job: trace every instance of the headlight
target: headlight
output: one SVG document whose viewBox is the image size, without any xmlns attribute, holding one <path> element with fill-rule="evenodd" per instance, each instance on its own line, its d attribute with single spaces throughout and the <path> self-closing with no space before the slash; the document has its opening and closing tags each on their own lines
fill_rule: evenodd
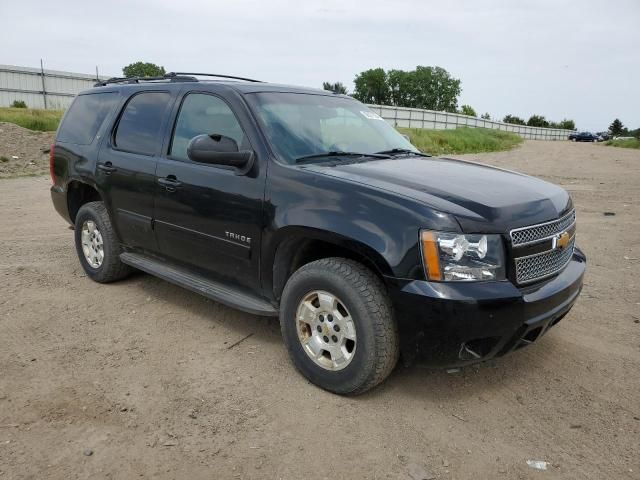
<svg viewBox="0 0 640 480">
<path fill-rule="evenodd" d="M 504 246 L 500 235 L 462 234 L 428 231 L 421 231 L 422 256 L 426 274 L 428 279 L 434 281 L 466 281 L 501 280 L 505 278 Z"/>
</svg>

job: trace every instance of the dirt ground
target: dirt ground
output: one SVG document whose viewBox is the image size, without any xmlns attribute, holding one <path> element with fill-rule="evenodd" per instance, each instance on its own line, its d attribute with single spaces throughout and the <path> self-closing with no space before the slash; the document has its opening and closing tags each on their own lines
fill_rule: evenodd
<svg viewBox="0 0 640 480">
<path fill-rule="evenodd" d="M 4 122 L 0 122 L 0 179 L 19 176 L 31 176 L 43 174 L 49 172 L 49 148 L 55 136 L 55 132 L 39 132 L 26 129 L 14 124 Z"/>
<path fill-rule="evenodd" d="M 75 255 L 71 231 L 52 209 L 46 177 L 0 180 L 0 478 L 105 479 L 137 478 L 198 479 L 416 479 L 640 479 L 640 212 L 640 152 L 600 145 L 528 141 L 515 151 L 471 156 L 485 162 L 533 174 L 564 186 L 572 193 L 578 212 L 578 242 L 590 259 L 585 288 L 573 311 L 539 343 L 499 360 L 456 373 L 399 367 L 382 386 L 356 399 L 335 396 L 310 385 L 292 368 L 280 337 L 277 321 L 235 311 L 142 273 L 117 284 L 99 285 L 86 278 Z M 526 460 L 550 461 L 547 471 L 533 470 Z"/>
</svg>

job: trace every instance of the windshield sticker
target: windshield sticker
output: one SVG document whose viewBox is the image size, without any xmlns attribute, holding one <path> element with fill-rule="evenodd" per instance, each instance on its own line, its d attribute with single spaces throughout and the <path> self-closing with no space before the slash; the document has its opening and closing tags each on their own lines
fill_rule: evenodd
<svg viewBox="0 0 640 480">
<path fill-rule="evenodd" d="M 365 118 L 373 120 L 383 120 L 383 118 L 376 114 L 376 113 L 368 111 L 360 111 L 360 112 Z"/>
</svg>

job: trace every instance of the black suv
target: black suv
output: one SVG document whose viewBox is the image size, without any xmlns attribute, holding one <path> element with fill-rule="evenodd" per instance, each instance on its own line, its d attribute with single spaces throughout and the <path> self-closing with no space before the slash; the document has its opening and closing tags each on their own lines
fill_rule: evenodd
<svg viewBox="0 0 640 480">
<path fill-rule="evenodd" d="M 294 364 L 307 379 L 325 389 L 342 394 L 362 393 L 384 380 L 402 355 L 403 363 L 420 362 L 435 366 L 459 366 L 497 357 L 534 342 L 565 316 L 579 296 L 586 264 L 585 256 L 575 245 L 575 214 L 570 197 L 564 189 L 531 177 L 471 162 L 430 157 L 420 152 L 378 115 L 352 98 L 330 92 L 237 79 L 201 80 L 202 74 L 172 74 L 156 79 L 112 79 L 78 95 L 63 119 L 51 151 L 52 198 L 56 210 L 74 227 L 77 253 L 87 276 L 100 283 L 121 279 L 137 268 L 220 302 L 257 315 L 279 316 L 284 340 Z"/>
</svg>

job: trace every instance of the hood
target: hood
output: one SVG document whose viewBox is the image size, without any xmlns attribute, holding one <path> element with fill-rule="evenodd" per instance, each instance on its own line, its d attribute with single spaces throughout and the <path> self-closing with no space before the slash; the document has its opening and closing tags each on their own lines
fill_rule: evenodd
<svg viewBox="0 0 640 480">
<path fill-rule="evenodd" d="M 535 224 L 555 219 L 571 208 L 571 199 L 567 192 L 560 187 L 533 177 L 481 164 L 459 160 L 410 156 L 331 166 L 316 164 L 304 167 L 315 172 L 390 191 L 415 199 L 437 210 L 455 215 L 464 232 L 504 233 L 513 228 Z"/>
</svg>

